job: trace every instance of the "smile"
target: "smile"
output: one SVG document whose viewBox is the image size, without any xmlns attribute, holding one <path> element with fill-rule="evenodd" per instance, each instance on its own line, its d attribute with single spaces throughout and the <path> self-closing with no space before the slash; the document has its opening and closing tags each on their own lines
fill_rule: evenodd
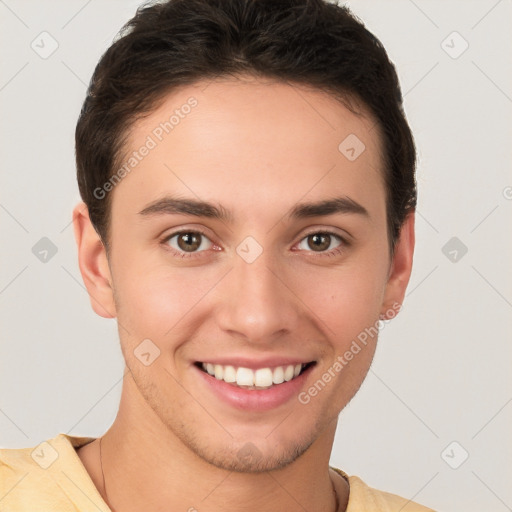
<svg viewBox="0 0 512 512">
<path fill-rule="evenodd" d="M 272 368 L 268 367 L 253 369 L 242 367 L 237 367 L 230 365 L 224 365 L 209 363 L 195 363 L 199 368 L 216 379 L 245 389 L 255 390 L 268 389 L 275 386 L 295 379 L 307 368 L 315 363 L 314 361 L 307 363 L 300 363 L 293 365 L 278 366 Z"/>
</svg>

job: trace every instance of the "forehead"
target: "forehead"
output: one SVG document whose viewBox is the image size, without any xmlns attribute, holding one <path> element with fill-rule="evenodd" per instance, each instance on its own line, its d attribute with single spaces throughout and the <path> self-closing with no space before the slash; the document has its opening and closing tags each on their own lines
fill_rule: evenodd
<svg viewBox="0 0 512 512">
<path fill-rule="evenodd" d="M 375 194 L 384 196 L 379 129 L 367 113 L 356 114 L 327 93 L 295 84 L 281 82 L 231 78 L 200 82 L 174 91 L 150 114 L 134 123 L 127 138 L 120 166 L 125 166 L 126 176 L 113 191 L 113 204 L 121 202 L 136 209 L 168 193 L 219 201 L 231 210 L 240 210 L 241 215 L 249 215 L 247 205 L 257 205 L 268 213 L 275 204 L 286 203 L 290 206 L 301 198 L 312 199 L 329 195 L 349 195 L 360 202 L 375 202 Z"/>
</svg>

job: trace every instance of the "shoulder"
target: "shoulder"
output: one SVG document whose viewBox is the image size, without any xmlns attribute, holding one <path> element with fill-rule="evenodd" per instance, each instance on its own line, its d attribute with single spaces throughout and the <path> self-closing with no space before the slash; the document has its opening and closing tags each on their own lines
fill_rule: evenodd
<svg viewBox="0 0 512 512">
<path fill-rule="evenodd" d="M 338 469 L 333 467 L 332 469 L 345 478 L 349 483 L 350 490 L 349 495 L 349 499 L 346 512 L 435 512 L 434 510 L 405 498 L 391 493 L 375 489 L 369 486 L 357 476 L 350 476 Z"/>
<path fill-rule="evenodd" d="M 53 487 L 53 481 L 49 472 L 45 471 L 44 467 L 49 463 L 52 457 L 51 444 L 47 441 L 35 447 L 10 449 L 0 449 L 0 495 L 2 499 L 2 504 L 6 506 L 8 510 L 28 510 L 30 505 L 35 505 L 39 499 L 44 503 L 44 491 Z"/>
<path fill-rule="evenodd" d="M 80 438 L 60 434 L 55 437 L 32 447 L 22 448 L 0 448 L 0 494 L 1 504 L 7 510 L 14 512 L 41 510 L 77 511 L 68 492 L 69 487 L 73 485 L 72 481 L 80 482 L 84 476 L 74 447 L 87 442 L 94 438 Z"/>
</svg>

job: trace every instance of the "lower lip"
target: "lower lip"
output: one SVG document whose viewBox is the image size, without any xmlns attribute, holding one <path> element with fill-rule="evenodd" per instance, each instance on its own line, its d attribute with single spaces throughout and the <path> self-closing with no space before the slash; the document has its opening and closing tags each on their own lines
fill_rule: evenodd
<svg viewBox="0 0 512 512">
<path fill-rule="evenodd" d="M 309 373 L 315 365 L 312 365 L 304 370 L 299 376 L 291 380 L 271 387 L 267 389 L 255 390 L 245 389 L 218 379 L 203 371 L 194 365 L 194 369 L 199 373 L 201 377 L 215 395 L 232 406 L 242 410 L 261 411 L 265 411 L 270 410 L 286 403 L 292 398 L 297 397 Z"/>
</svg>

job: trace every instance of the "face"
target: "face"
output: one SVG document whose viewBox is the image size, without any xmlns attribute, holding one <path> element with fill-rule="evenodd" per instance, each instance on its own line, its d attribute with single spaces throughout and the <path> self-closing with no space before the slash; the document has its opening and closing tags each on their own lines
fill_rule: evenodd
<svg viewBox="0 0 512 512">
<path fill-rule="evenodd" d="M 398 256 L 407 254 L 405 267 L 390 260 L 380 140 L 374 121 L 367 115 L 357 115 L 325 93 L 282 83 L 228 79 L 188 86 L 171 94 L 155 111 L 135 124 L 126 143 L 123 163 L 129 164 L 111 193 L 111 250 L 108 263 L 108 286 L 97 292 L 104 303 L 112 295 L 123 354 L 135 384 L 127 397 L 140 405 L 140 415 L 158 418 L 170 435 L 204 460 L 224 469 L 252 472 L 279 468 L 292 462 L 323 436 L 361 385 L 374 355 L 378 317 L 402 299 L 408 277 L 412 240 Z M 94 308 L 106 317 L 105 309 Z"/>
</svg>

